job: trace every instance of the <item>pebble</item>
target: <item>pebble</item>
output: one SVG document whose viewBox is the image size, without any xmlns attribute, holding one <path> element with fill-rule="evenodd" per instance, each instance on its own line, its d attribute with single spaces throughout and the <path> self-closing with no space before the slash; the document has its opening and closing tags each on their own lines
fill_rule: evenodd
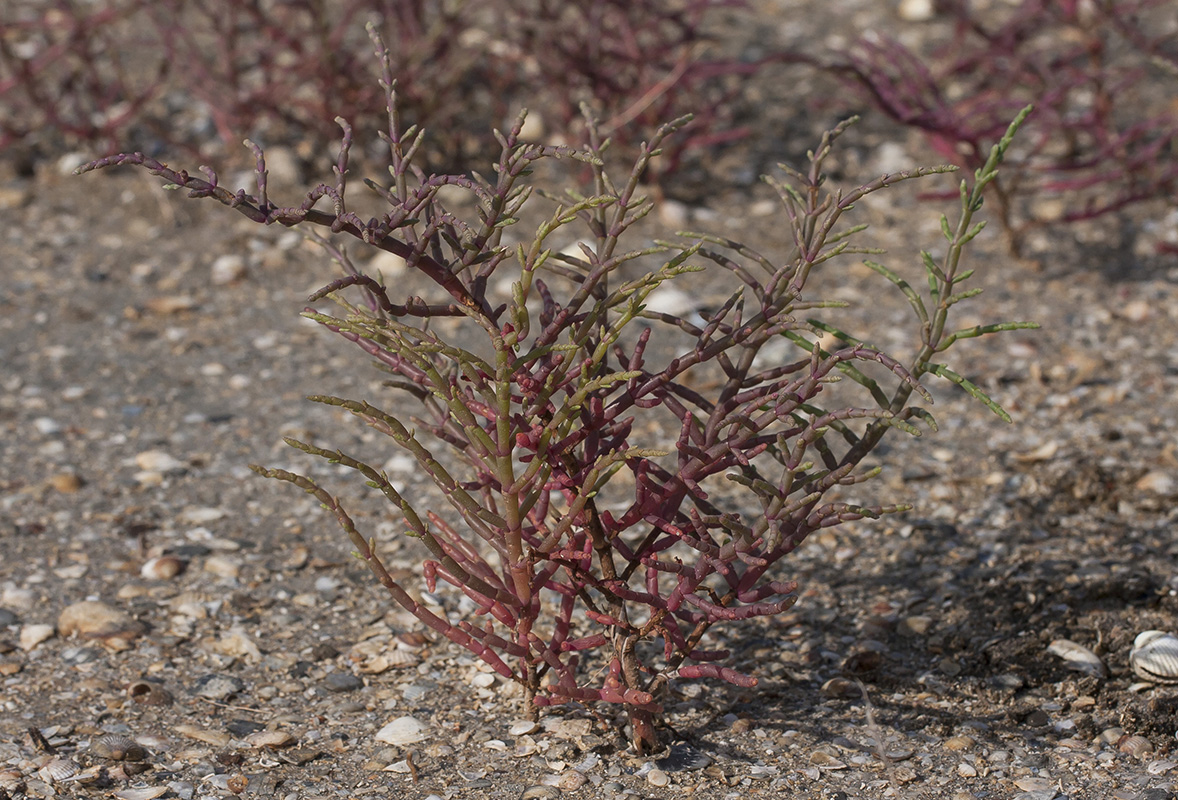
<svg viewBox="0 0 1178 800">
<path fill-rule="evenodd" d="M 215 731 L 201 728 L 197 726 L 185 724 L 174 725 L 172 730 L 178 734 L 213 746 L 222 748 L 228 745 L 232 738 L 229 733 L 222 731 Z"/>
<path fill-rule="evenodd" d="M 15 626 L 19 621 L 18 615 L 14 612 L 0 607 L 0 627 L 4 627 Z"/>
<path fill-rule="evenodd" d="M 376 741 L 399 746 L 416 743 L 425 739 L 427 728 L 426 724 L 410 716 L 404 716 L 393 720 L 380 729 L 375 736 Z"/>
<path fill-rule="evenodd" d="M 228 732 L 235 737 L 244 738 L 248 736 L 265 730 L 265 725 L 259 721 L 243 719 L 235 719 L 228 722 L 225 727 Z"/>
<path fill-rule="evenodd" d="M 62 494 L 71 494 L 75 493 L 82 487 L 83 483 L 80 477 L 76 474 L 72 472 L 62 472 L 53 474 L 48 480 L 48 484 L 54 489 Z"/>
<path fill-rule="evenodd" d="M 85 638 L 99 638 L 109 640 L 116 638 L 127 640 L 141 635 L 145 630 L 145 626 L 123 610 L 99 601 L 83 601 L 66 607 L 58 617 L 58 629 L 63 638 L 76 634 Z"/>
<path fill-rule="evenodd" d="M 965 735 L 958 735 L 945 740 L 941 745 L 946 749 L 953 751 L 957 751 L 968 750 L 974 746 L 975 740 L 969 736 Z"/>
<path fill-rule="evenodd" d="M 210 269 L 210 281 L 216 285 L 227 285 L 238 281 L 246 276 L 246 264 L 243 256 L 235 254 L 227 254 L 218 257 L 212 263 Z"/>
<path fill-rule="evenodd" d="M 54 636 L 55 632 L 54 626 L 46 624 L 25 624 L 21 629 L 19 636 L 19 644 L 21 648 L 26 651 L 30 651 L 43 642 Z"/>
<path fill-rule="evenodd" d="M 199 696 L 214 700 L 224 700 L 243 690 L 245 685 L 241 680 L 235 677 L 210 674 L 199 679 L 193 687 L 193 693 Z"/>
<path fill-rule="evenodd" d="M 38 604 L 38 600 L 36 595 L 32 590 L 8 586 L 0 594 L 0 604 L 17 611 L 27 612 L 33 610 Z"/>
<path fill-rule="evenodd" d="M 187 468 L 184 463 L 164 451 L 156 450 L 140 452 L 135 457 L 135 463 L 142 470 L 146 472 L 165 474 L 182 472 Z"/>
<path fill-rule="evenodd" d="M 212 555 L 207 558 L 204 564 L 204 571 L 216 576 L 229 579 L 236 579 L 240 573 L 240 566 L 235 560 L 225 556 L 217 555 Z"/>
<path fill-rule="evenodd" d="M 943 658 L 938 663 L 938 667 L 942 673 L 950 677 L 954 677 L 960 674 L 964 668 L 955 660 L 948 658 Z"/>
<path fill-rule="evenodd" d="M 922 636 L 928 633 L 932 624 L 932 619 L 927 616 L 916 615 L 901 619 L 897 626 L 897 632 L 904 636 Z"/>
<path fill-rule="evenodd" d="M 275 749 L 291 746 L 297 741 L 295 737 L 287 731 L 275 730 L 261 731 L 245 736 L 245 742 L 252 747 L 260 749 Z"/>
<path fill-rule="evenodd" d="M 63 662 L 71 666 L 94 662 L 100 660 L 103 655 L 102 651 L 94 647 L 69 647 L 62 650 L 61 654 L 61 658 Z"/>
<path fill-rule="evenodd" d="M 341 693 L 354 691 L 363 688 L 364 684 L 362 679 L 352 673 L 342 672 L 332 672 L 326 676 L 324 680 L 327 691 Z"/>
<path fill-rule="evenodd" d="M 901 0 L 898 7 L 897 12 L 901 19 L 910 22 L 924 22 L 933 19 L 936 12 L 935 0 Z"/>
</svg>

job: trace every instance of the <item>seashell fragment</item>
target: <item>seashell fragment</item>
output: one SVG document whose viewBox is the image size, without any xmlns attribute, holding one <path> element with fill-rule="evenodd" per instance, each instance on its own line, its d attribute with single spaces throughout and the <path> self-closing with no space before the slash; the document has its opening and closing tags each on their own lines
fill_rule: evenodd
<svg viewBox="0 0 1178 800">
<path fill-rule="evenodd" d="M 1048 648 L 1048 652 L 1063 659 L 1067 668 L 1097 678 L 1103 678 L 1107 676 L 1107 670 L 1101 658 L 1086 647 L 1067 639 L 1058 639 L 1051 642 Z"/>
<path fill-rule="evenodd" d="M 400 746 L 416 743 L 426 738 L 427 725 L 409 715 L 395 719 L 379 730 L 375 736 L 377 741 Z"/>
<path fill-rule="evenodd" d="M 145 626 L 120 609 L 98 601 L 84 601 L 67 606 L 61 613 L 58 620 L 58 631 L 62 637 L 68 637 L 75 633 L 79 634 L 82 638 L 112 640 L 130 640 L 142 634 L 145 630 Z"/>
<path fill-rule="evenodd" d="M 90 752 L 101 758 L 117 761 L 142 761 L 146 756 L 146 750 L 132 738 L 119 734 L 105 734 L 93 740 L 90 746 Z"/>
<path fill-rule="evenodd" d="M 296 738 L 288 732 L 279 730 L 265 730 L 250 734 L 245 737 L 245 742 L 255 748 L 275 749 L 290 746 L 296 742 Z"/>
<path fill-rule="evenodd" d="M 55 631 L 54 626 L 46 624 L 27 624 L 22 627 L 19 636 L 19 642 L 21 649 L 28 651 L 32 650 L 38 645 L 52 637 Z"/>
<path fill-rule="evenodd" d="M 0 790 L 13 794 L 17 794 L 24 793 L 27 788 L 21 772 L 11 769 L 0 770 Z"/>
<path fill-rule="evenodd" d="M 113 796 L 122 800 L 153 800 L 163 795 L 169 791 L 169 786 L 165 786 L 132 788 L 126 789 L 115 792 Z"/>
<path fill-rule="evenodd" d="M 45 782 L 51 785 L 67 781 L 77 775 L 80 771 L 80 766 L 72 760 L 65 758 L 54 758 L 43 765 L 38 771 L 38 776 Z"/>
<path fill-rule="evenodd" d="M 174 701 L 171 693 L 158 684 L 146 681 L 137 681 L 130 684 L 127 691 L 130 698 L 136 703 L 147 706 L 164 706 L 169 705 Z"/>
<path fill-rule="evenodd" d="M 1117 749 L 1121 752 L 1136 758 L 1143 759 L 1154 750 L 1153 746 L 1146 738 L 1139 735 L 1126 735 L 1121 738 L 1117 745 Z"/>
<path fill-rule="evenodd" d="M 1129 658 L 1130 665 L 1136 675 L 1148 681 L 1159 683 L 1178 683 L 1178 637 L 1162 631 L 1151 630 L 1143 632 L 1136 637 Z"/>
<path fill-rule="evenodd" d="M 174 556 L 166 555 L 149 559 L 142 566 L 140 570 L 141 576 L 152 580 L 168 580 L 175 577 L 183 572 L 187 566 L 187 562 Z"/>
</svg>

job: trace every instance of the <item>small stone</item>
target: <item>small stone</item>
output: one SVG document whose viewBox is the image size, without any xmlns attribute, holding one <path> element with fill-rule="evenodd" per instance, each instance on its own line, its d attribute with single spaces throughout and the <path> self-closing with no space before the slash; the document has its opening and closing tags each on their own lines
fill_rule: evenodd
<svg viewBox="0 0 1178 800">
<path fill-rule="evenodd" d="M 404 716 L 395 719 L 380 729 L 375 736 L 376 741 L 399 746 L 416 743 L 425 739 L 427 735 L 427 728 L 426 724 L 410 716 Z"/>
<path fill-rule="evenodd" d="M 260 749 L 276 749 L 290 746 L 296 742 L 296 737 L 285 731 L 277 730 L 263 731 L 250 734 L 245 737 L 245 742 L 252 747 Z"/>
<path fill-rule="evenodd" d="M 191 310 L 197 307 L 197 301 L 191 295 L 172 295 L 150 298 L 144 303 L 146 310 L 158 315 L 169 315 Z"/>
<path fill-rule="evenodd" d="M 212 555 L 204 562 L 204 571 L 222 578 L 235 579 L 240 575 L 240 566 L 235 560 L 225 556 L 217 555 Z"/>
<path fill-rule="evenodd" d="M 32 197 L 32 193 L 27 187 L 13 184 L 0 186 L 0 210 L 11 210 L 19 208 L 27 204 Z"/>
<path fill-rule="evenodd" d="M 976 742 L 974 739 L 967 735 L 958 735 L 945 740 L 941 745 L 946 749 L 953 751 L 963 751 L 972 748 Z"/>
<path fill-rule="evenodd" d="M 1135 488 L 1140 491 L 1167 497 L 1171 497 L 1178 493 L 1178 487 L 1173 476 L 1167 472 L 1155 470 L 1147 473 L 1136 481 Z"/>
<path fill-rule="evenodd" d="M 838 770 L 845 769 L 847 765 L 829 753 L 822 750 L 816 750 L 811 755 L 809 759 L 809 763 L 814 766 L 824 769 L 833 770 Z"/>
<path fill-rule="evenodd" d="M 574 792 L 581 788 L 589 779 L 584 773 L 574 770 L 570 770 L 559 777 L 555 785 L 565 791 Z"/>
<path fill-rule="evenodd" d="M 213 746 L 222 748 L 228 745 L 232 737 L 228 732 L 209 730 L 186 724 L 174 725 L 172 730 L 181 735 Z"/>
<path fill-rule="evenodd" d="M 141 452 L 135 456 L 135 464 L 143 471 L 164 474 L 182 472 L 187 468 L 184 463 L 164 451 L 154 450 Z"/>
<path fill-rule="evenodd" d="M 67 606 L 61 613 L 58 620 L 58 629 L 61 636 L 66 637 L 76 634 L 83 638 L 94 639 L 101 639 L 118 649 L 120 645 L 143 634 L 145 630 L 144 625 L 122 610 L 99 601 L 84 601 Z"/>
<path fill-rule="evenodd" d="M 193 693 L 199 696 L 214 700 L 224 700 L 244 690 L 244 683 L 236 677 L 211 674 L 198 679 L 193 688 Z"/>
<path fill-rule="evenodd" d="M 19 643 L 22 650 L 29 651 L 35 648 L 36 646 L 54 636 L 55 631 L 54 626 L 46 624 L 27 624 L 22 627 L 19 636 Z"/>
<path fill-rule="evenodd" d="M 77 492 L 82 487 L 83 483 L 79 476 L 71 472 L 64 472 L 55 474 L 49 478 L 48 482 L 51 487 L 60 493 L 65 494 L 72 494 Z"/>
<path fill-rule="evenodd" d="M 408 266 L 404 258 L 395 254 L 381 250 L 369 261 L 367 267 L 367 272 L 378 272 L 385 279 L 403 274 Z"/>
<path fill-rule="evenodd" d="M 246 275 L 246 265 L 245 260 L 242 256 L 235 254 L 227 254 L 218 257 L 213 262 L 210 269 L 210 278 L 212 283 L 216 285 L 226 285 L 240 280 Z"/>
<path fill-rule="evenodd" d="M 0 604 L 14 610 L 26 612 L 31 611 L 38 606 L 38 598 L 32 590 L 14 587 L 10 585 L 0 593 Z"/>
<path fill-rule="evenodd" d="M 342 693 L 354 691 L 363 688 L 363 680 L 354 674 L 345 672 L 332 672 L 326 676 L 325 681 L 327 690 L 331 692 Z"/>
<path fill-rule="evenodd" d="M 255 720 L 241 719 L 234 719 L 226 723 L 225 728 L 232 736 L 243 739 L 250 735 L 266 730 L 266 726 L 262 723 Z"/>
<path fill-rule="evenodd" d="M 897 625 L 897 631 L 900 635 L 907 636 L 922 636 L 927 634 L 931 627 L 932 623 L 932 618 L 925 616 L 918 615 L 902 618 Z"/>
<path fill-rule="evenodd" d="M 902 20 L 913 22 L 923 22 L 931 20 L 935 15 L 935 4 L 934 0 L 901 0 L 898 7 L 898 14 Z"/>
<path fill-rule="evenodd" d="M 57 421 L 47 417 L 37 417 L 32 423 L 35 430 L 43 435 L 51 435 L 61 432 L 62 426 Z"/>
<path fill-rule="evenodd" d="M 954 677 L 961 674 L 963 668 L 959 663 L 952 659 L 948 658 L 943 658 L 938 663 L 938 667 L 942 673 L 950 677 Z"/>
<path fill-rule="evenodd" d="M 18 623 L 19 619 L 16 613 L 4 608 L 0 608 L 0 627 L 7 627 L 16 625 Z"/>
</svg>

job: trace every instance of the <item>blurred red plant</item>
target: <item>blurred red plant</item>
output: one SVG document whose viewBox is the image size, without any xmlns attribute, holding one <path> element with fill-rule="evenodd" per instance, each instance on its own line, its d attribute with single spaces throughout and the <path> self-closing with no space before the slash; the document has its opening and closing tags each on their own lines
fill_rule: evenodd
<svg viewBox="0 0 1178 800">
<path fill-rule="evenodd" d="M 216 142 L 235 147 L 242 134 L 272 144 L 293 142 L 305 157 L 335 137 L 334 117 L 365 118 L 384 113 L 385 97 L 375 85 L 362 25 L 375 18 L 389 43 L 406 122 L 430 128 L 431 160 L 453 171 L 494 156 L 481 132 L 510 120 L 522 105 L 537 109 L 531 118 L 572 143 L 583 138 L 579 107 L 587 101 L 618 145 L 636 147 L 629 134 L 692 109 L 696 121 L 660 162 L 663 175 L 677 168 L 683 150 L 741 136 L 728 117 L 729 101 L 760 63 L 716 54 L 705 29 L 712 11 L 743 7 L 743 0 L 492 0 L 486 2 L 403 0 L 154 0 L 13 0 L 0 15 L 0 118 L 0 149 L 21 142 L 48 150 L 79 141 L 112 150 L 115 140 L 153 153 L 177 145 L 194 150 Z"/>
<path fill-rule="evenodd" d="M 1002 178 L 991 186 L 1001 220 L 1017 253 L 1028 230 L 1046 225 L 1094 219 L 1143 201 L 1173 198 L 1178 190 L 1178 118 L 1169 92 L 1148 92 L 1150 77 L 1178 65 L 1178 33 L 1171 21 L 1159 25 L 1150 15 L 1173 9 L 1163 0 L 1025 0 L 1016 7 L 985 14 L 967 0 L 958 0 L 941 9 L 953 21 L 951 40 L 924 54 L 883 36 L 863 37 L 825 67 L 851 79 L 873 105 L 900 123 L 920 129 L 935 152 L 966 168 L 975 169 L 985 161 L 988 142 L 1000 135 L 1010 117 L 1029 102 L 1036 106 L 1019 147 L 1010 152 Z"/>
</svg>

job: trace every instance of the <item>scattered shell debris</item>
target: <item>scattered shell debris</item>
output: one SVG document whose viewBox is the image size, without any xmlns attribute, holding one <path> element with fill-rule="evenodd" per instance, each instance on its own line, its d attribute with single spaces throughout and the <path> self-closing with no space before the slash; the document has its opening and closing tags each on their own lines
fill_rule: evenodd
<svg viewBox="0 0 1178 800">
<path fill-rule="evenodd" d="M 1077 671 L 1096 678 L 1106 678 L 1107 670 L 1102 659 L 1089 649 L 1075 642 L 1065 639 L 1058 639 L 1051 642 L 1048 648 L 1048 652 L 1063 659 L 1069 669 Z"/>
</svg>

